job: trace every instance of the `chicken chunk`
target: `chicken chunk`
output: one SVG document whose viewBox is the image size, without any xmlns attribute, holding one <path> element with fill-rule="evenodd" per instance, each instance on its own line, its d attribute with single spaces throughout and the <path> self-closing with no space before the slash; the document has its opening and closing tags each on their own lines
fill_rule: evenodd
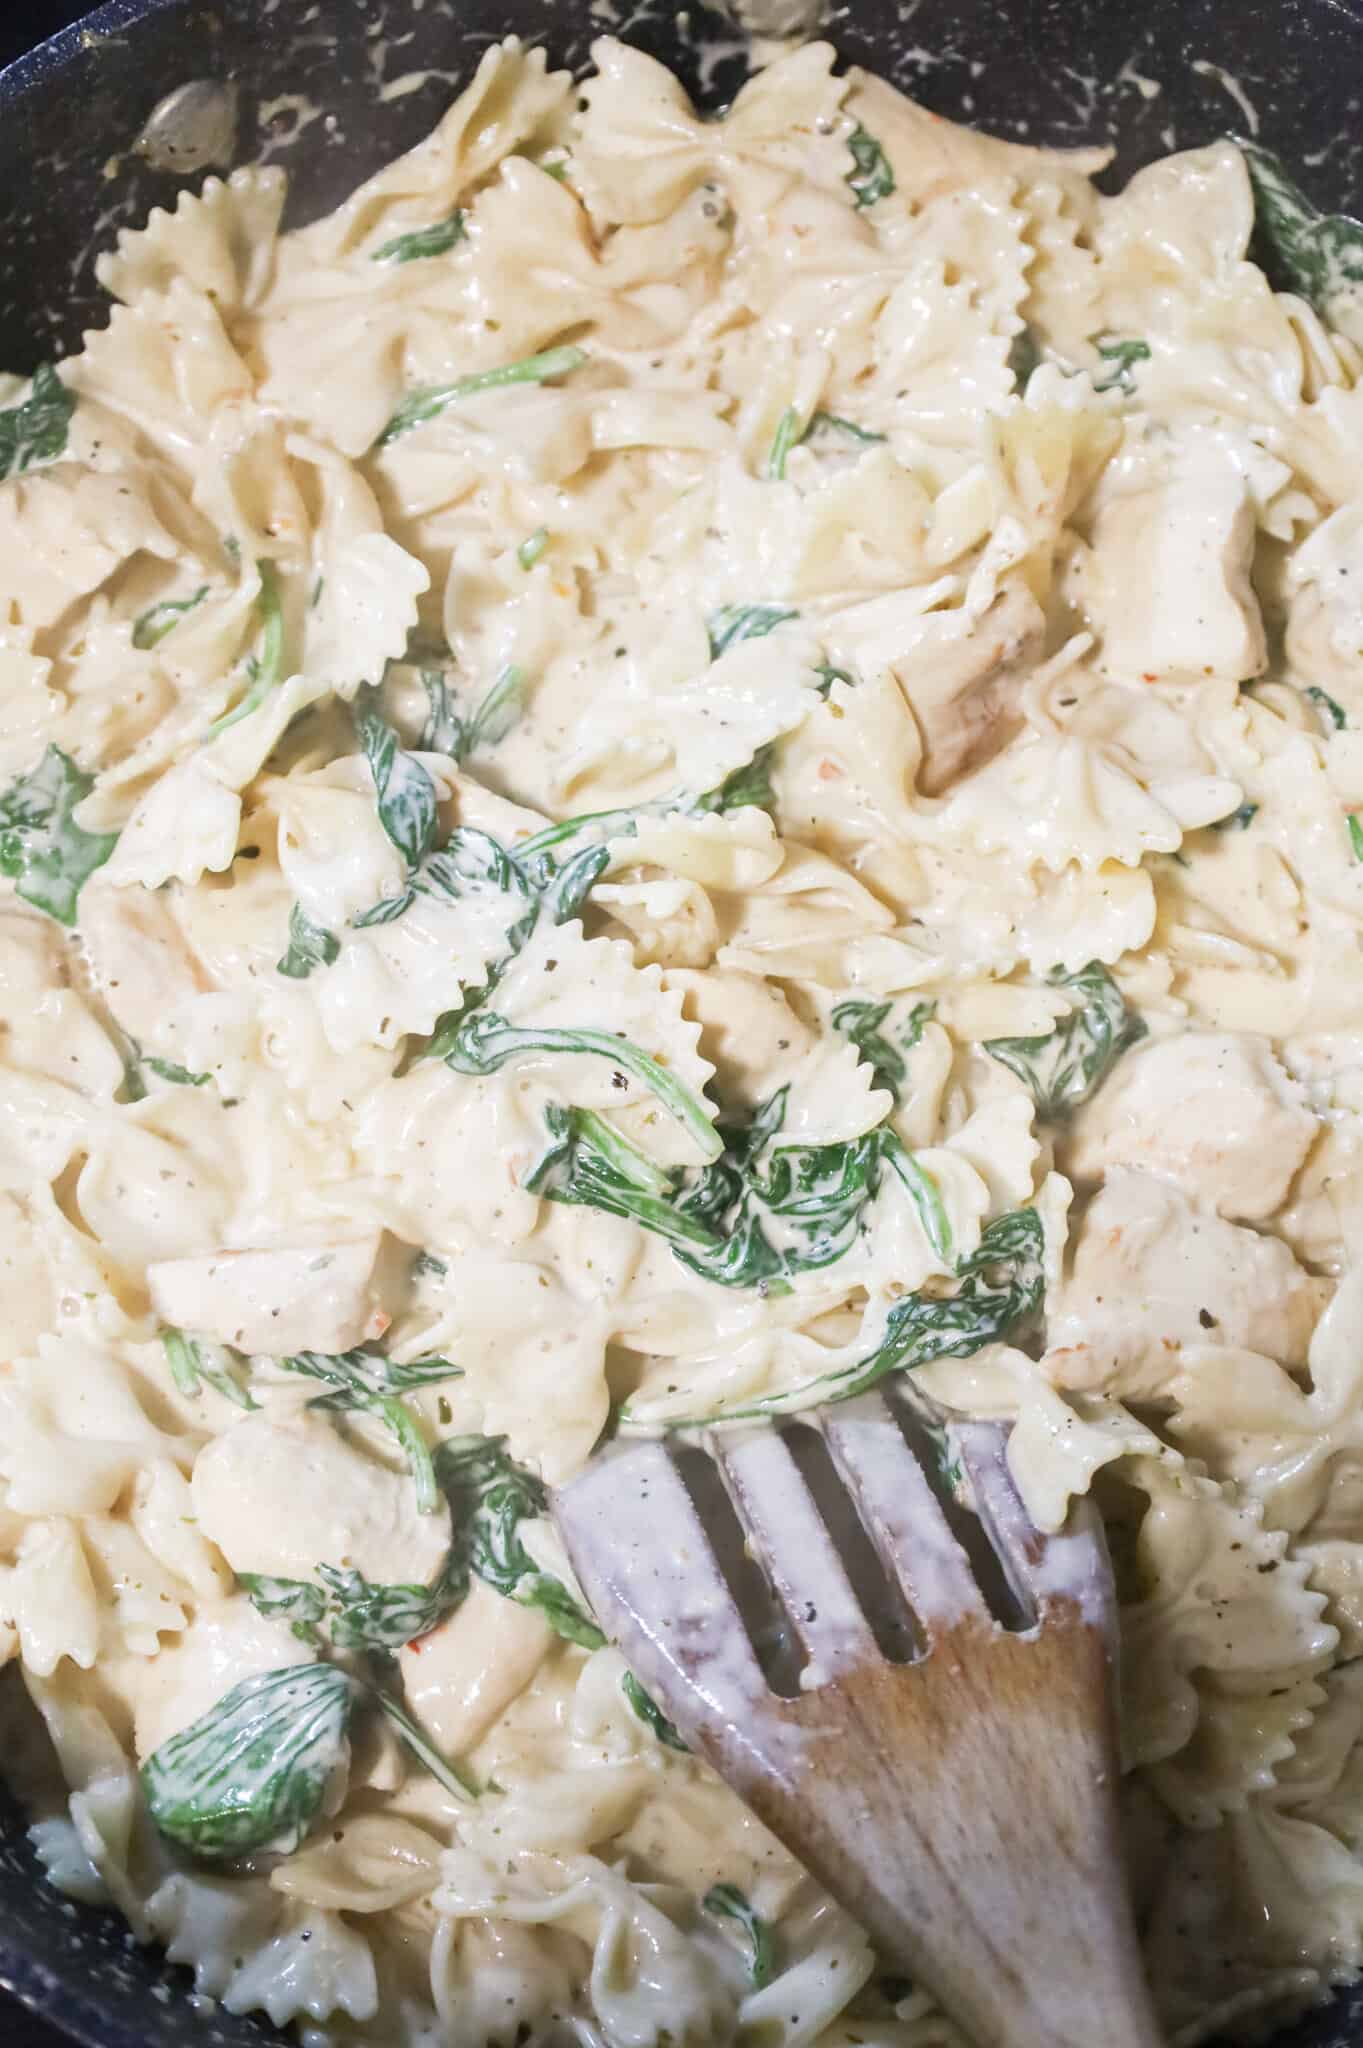
<svg viewBox="0 0 1363 2048">
<path fill-rule="evenodd" d="M 458 1756 L 475 1746 L 534 1675 L 555 1638 L 553 1629 L 539 1611 L 517 1604 L 474 1577 L 464 1603 L 434 1630 L 402 1649 L 399 1660 L 406 1700 L 411 1711 L 445 1752 Z"/>
<path fill-rule="evenodd" d="M 1317 1133 L 1318 1121 L 1305 1105 L 1304 1093 L 1279 1064 L 1266 1041 L 1243 1034 L 1190 1032 L 1176 1037 L 1148 1042 L 1129 1052 L 1078 1120 L 1065 1165 L 1074 1178 L 1095 1180 L 1115 1166 L 1140 1167 L 1174 1180 L 1190 1196 L 1231 1219 L 1263 1220 L 1279 1208 Z"/>
<path fill-rule="evenodd" d="M 1116 680 L 1135 683 L 1165 680 L 1199 681 L 1209 676 L 1237 684 L 1261 673 L 1268 658 L 1263 624 L 1250 579 L 1256 527 L 1255 499 L 1232 449 L 1211 432 L 1192 432 L 1177 440 L 1149 444 L 1113 467 L 1101 493 L 1091 548 L 1080 577 L 1084 607 L 1101 640 L 1101 664 Z"/>
<path fill-rule="evenodd" d="M 155 1047 L 166 1019 L 181 1004 L 214 985 L 195 958 L 162 893 L 141 889 L 91 888 L 82 895 L 80 937 L 95 980 L 115 1019 L 135 1038 Z"/>
<path fill-rule="evenodd" d="M 450 1513 L 443 1499 L 432 1514 L 419 1513 L 410 1475 L 391 1469 L 346 1440 L 329 1420 L 303 1409 L 286 1416 L 262 1412 L 250 1415 L 205 1446 L 192 1471 L 192 1497 L 201 1532 L 217 1547 L 235 1572 L 310 1579 L 319 1563 L 355 1569 L 377 1584 L 429 1584 L 443 1567 L 450 1540 Z"/>
<path fill-rule="evenodd" d="M 1137 1398 L 1156 1395 L 1179 1369 L 1180 1347 L 1208 1343 L 1257 1351 L 1293 1367 L 1304 1363 L 1325 1287 L 1305 1273 L 1282 1242 L 1199 1211 L 1175 1188 L 1147 1173 L 1118 1169 L 1098 1194 L 1083 1220 L 1070 1271 L 1054 1300 L 1043 1368 L 1055 1385 Z"/>
<path fill-rule="evenodd" d="M 917 780 L 923 793 L 937 796 L 968 771 L 989 761 L 1019 729 L 1019 700 L 1026 668 L 1039 656 L 1044 636 L 1044 616 L 1028 590 L 1021 583 L 1003 587 L 988 608 L 971 624 L 959 613 L 943 621 L 958 630 L 923 637 L 913 649 L 892 663 L 918 726 L 923 750 Z"/>
<path fill-rule="evenodd" d="M 164 1322 L 253 1353 L 284 1355 L 305 1350 L 333 1353 L 344 1352 L 381 1333 L 387 1320 L 374 1302 L 371 1282 L 380 1240 L 372 1236 L 349 1243 L 289 1248 L 214 1252 L 207 1256 L 157 1262 L 148 1267 L 148 1283 L 155 1308 Z"/>
</svg>

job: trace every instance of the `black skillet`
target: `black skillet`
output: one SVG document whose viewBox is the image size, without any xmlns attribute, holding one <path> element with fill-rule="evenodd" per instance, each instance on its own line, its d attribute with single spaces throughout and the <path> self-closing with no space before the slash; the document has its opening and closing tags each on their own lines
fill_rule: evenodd
<svg viewBox="0 0 1363 2048">
<path fill-rule="evenodd" d="M 696 5 L 678 12 L 674 0 L 619 0 L 594 12 L 586 0 L 117 0 L 34 50 L 77 12 L 71 0 L 0 0 L 0 60 L 33 50 L 0 76 L 0 369 L 26 370 L 107 317 L 92 263 L 120 226 L 171 200 L 181 181 L 126 154 L 159 98 L 189 79 L 235 80 L 240 92 L 236 162 L 267 155 L 290 170 L 292 221 L 311 219 L 430 128 L 450 94 L 440 79 L 382 105 L 374 81 L 430 68 L 467 75 L 483 47 L 510 30 L 546 42 L 556 61 L 581 67 L 604 15 L 632 42 L 672 64 L 711 105 L 729 98 L 745 74 L 738 55 L 703 69 L 704 37 L 733 41 L 732 25 Z M 1260 124 L 1260 139 L 1299 167 L 1316 202 L 1363 212 L 1363 0 L 1047 0 L 854 0 L 830 7 L 826 29 L 848 59 L 876 68 L 936 110 L 1018 139 L 1061 145 L 1114 140 L 1117 181 L 1157 155 Z M 190 2007 L 187 1974 L 136 1948 L 120 1922 L 62 1900 L 41 1881 L 18 1816 L 0 1786 L 0 1985 L 91 2048 L 242 2048 L 279 2039 L 268 2026 Z M 1280 2048 L 1361 2048 L 1363 1986 L 1279 2037 Z M 294 94 L 324 111 L 291 147 L 292 117 L 268 105 Z M 27 2032 L 14 2008 L 0 2002 L 0 2045 L 17 2048 Z"/>
</svg>

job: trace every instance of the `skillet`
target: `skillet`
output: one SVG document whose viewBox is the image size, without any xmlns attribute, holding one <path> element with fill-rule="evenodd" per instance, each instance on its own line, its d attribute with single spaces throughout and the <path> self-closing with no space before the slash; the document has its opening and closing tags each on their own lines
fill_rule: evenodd
<svg viewBox="0 0 1363 2048">
<path fill-rule="evenodd" d="M 555 62 L 583 66 L 593 36 L 608 29 L 670 64 L 707 106 L 723 104 L 746 73 L 733 21 L 696 4 L 678 12 L 671 0 L 114 0 L 74 27 L 78 0 L 0 0 L 0 79 L 0 368 L 19 371 L 78 346 L 81 331 L 108 318 L 92 265 L 122 224 L 139 221 L 187 182 L 128 153 L 161 96 L 193 78 L 237 86 L 235 164 L 265 157 L 290 172 L 290 226 L 329 210 L 369 173 L 422 138 L 488 43 L 511 31 L 546 43 Z M 1363 0 L 1267 0 L 1255 11 L 1238 0 L 1019 0 L 851 0 L 827 8 L 824 28 L 847 59 L 880 71 L 934 110 L 1018 140 L 1062 146 L 1111 140 L 1119 145 L 1110 188 L 1156 157 L 1228 133 L 1251 133 L 1297 168 L 1317 204 L 1363 212 Z M 265 2022 L 194 2008 L 187 1973 L 136 1947 L 120 1920 L 62 1899 L 41 1879 L 17 1810 L 0 1780 L 0 1986 L 89 2048 L 257 2048 L 281 2039 Z M 1363 1985 L 1275 2038 L 1276 2048 L 1363 2048 Z M 424 70 L 433 73 L 419 88 L 380 102 L 379 84 Z M 0 2040 L 10 2043 L 12 2022 L 0 2006 Z"/>
</svg>

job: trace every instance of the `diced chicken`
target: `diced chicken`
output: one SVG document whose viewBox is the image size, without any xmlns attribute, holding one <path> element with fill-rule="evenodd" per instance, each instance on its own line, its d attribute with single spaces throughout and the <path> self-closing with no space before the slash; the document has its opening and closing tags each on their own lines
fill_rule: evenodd
<svg viewBox="0 0 1363 2048">
<path fill-rule="evenodd" d="M 299 1579 L 312 1577 L 319 1563 L 360 1570 L 374 1584 L 428 1584 L 442 1568 L 450 1540 L 450 1513 L 443 1500 L 434 1513 L 420 1514 L 410 1474 L 387 1467 L 344 1438 L 329 1420 L 303 1409 L 287 1416 L 262 1412 L 248 1416 L 206 1446 L 193 1468 L 192 1497 L 201 1532 L 218 1547 L 233 1570 Z"/>
<path fill-rule="evenodd" d="M 1171 1178 L 1191 1197 L 1231 1218 L 1261 1220 L 1279 1209 L 1318 1131 L 1318 1121 L 1305 1105 L 1304 1092 L 1283 1069 L 1264 1040 L 1245 1035 L 1191 1032 L 1173 1038 L 1148 1042 L 1127 1053 L 1077 1121 L 1065 1166 L 1074 1178 L 1096 1180 L 1115 1166 L 1140 1167 Z"/>
<path fill-rule="evenodd" d="M 382 1333 L 387 1321 L 373 1298 L 372 1279 L 380 1239 L 370 1236 L 350 1243 L 277 1249 L 222 1251 L 205 1256 L 152 1263 L 146 1272 L 153 1304 L 164 1322 L 252 1353 L 285 1355 L 302 1350 L 340 1353 Z"/>
<path fill-rule="evenodd" d="M 1238 684 L 1262 672 L 1267 656 L 1263 623 L 1250 580 L 1256 525 L 1255 505 L 1250 486 L 1230 447 L 1211 433 L 1192 432 L 1179 440 L 1141 451 L 1125 466 L 1113 465 L 1113 485 L 1102 494 L 1081 579 L 1084 607 L 1101 640 L 1101 662 L 1121 682 L 1216 679 Z"/>
<path fill-rule="evenodd" d="M 940 794 L 962 775 L 992 759 L 1020 727 L 1019 699 L 1026 669 L 1039 656 L 1046 628 L 1042 612 L 1024 585 L 1014 584 L 1002 588 L 988 609 L 965 630 L 927 638 L 892 663 L 918 725 L 923 751 L 917 778 L 919 787 L 928 795 Z"/>
<path fill-rule="evenodd" d="M 1053 1303 L 1044 1369 L 1055 1385 L 1138 1398 L 1158 1393 L 1179 1369 L 1179 1349 L 1185 1345 L 1210 1344 L 1255 1350 L 1293 1367 L 1302 1364 L 1323 1299 L 1323 1286 L 1305 1273 L 1282 1242 L 1196 1210 L 1176 1188 L 1143 1172 L 1120 1170 L 1112 1175 L 1087 1211 L 1074 1253 L 1072 1268 Z"/>
<path fill-rule="evenodd" d="M 399 1662 L 407 1706 L 445 1752 L 458 1755 L 474 1747 L 534 1675 L 554 1640 L 554 1631 L 539 1611 L 524 1607 L 474 1577 L 464 1603 L 438 1627 L 400 1651 Z"/>
<path fill-rule="evenodd" d="M 195 958 L 163 895 L 146 889 L 119 890 L 98 887 L 86 889 L 81 900 L 80 939 L 95 980 L 115 1019 L 134 1037 L 156 1046 L 167 1016 L 184 1001 L 214 986 Z"/>
</svg>

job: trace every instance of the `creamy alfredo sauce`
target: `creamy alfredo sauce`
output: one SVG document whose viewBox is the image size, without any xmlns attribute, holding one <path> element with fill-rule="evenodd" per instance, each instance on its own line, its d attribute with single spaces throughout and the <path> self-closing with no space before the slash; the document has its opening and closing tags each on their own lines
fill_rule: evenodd
<svg viewBox="0 0 1363 2048">
<path fill-rule="evenodd" d="M 323 222 L 281 239 L 282 175 L 244 169 L 125 235 L 101 266 L 114 311 L 78 356 L 5 389 L 0 419 L 0 964 L 5 1366 L 0 1374 L 0 1657 L 49 1732 L 61 1783 L 34 1778 L 35 1840 L 58 1885 L 115 1904 L 231 2011 L 261 2009 L 318 2041 L 937 2044 L 959 2039 L 688 1752 L 587 1612 L 544 1510 L 602 1434 L 776 1417 L 904 1375 L 953 1417 L 1008 1420 L 1013 1480 L 1044 1528 L 1092 1488 L 1107 1519 L 1123 1597 L 1125 1764 L 1138 1900 L 1156 1991 L 1174 2040 L 1305 2002 L 1363 1958 L 1363 1515 L 1357 1255 L 1363 1228 L 1363 405 L 1348 224 L 1316 220 L 1272 166 L 1226 142 L 1154 165 L 1109 199 L 1088 181 L 1104 159 L 1012 147 L 942 123 L 813 43 L 753 79 L 721 122 L 701 121 L 665 70 L 609 40 L 583 87 L 513 43 L 491 50 L 432 138 Z M 1289 297 L 1250 264 L 1251 173 L 1285 235 Z"/>
</svg>

